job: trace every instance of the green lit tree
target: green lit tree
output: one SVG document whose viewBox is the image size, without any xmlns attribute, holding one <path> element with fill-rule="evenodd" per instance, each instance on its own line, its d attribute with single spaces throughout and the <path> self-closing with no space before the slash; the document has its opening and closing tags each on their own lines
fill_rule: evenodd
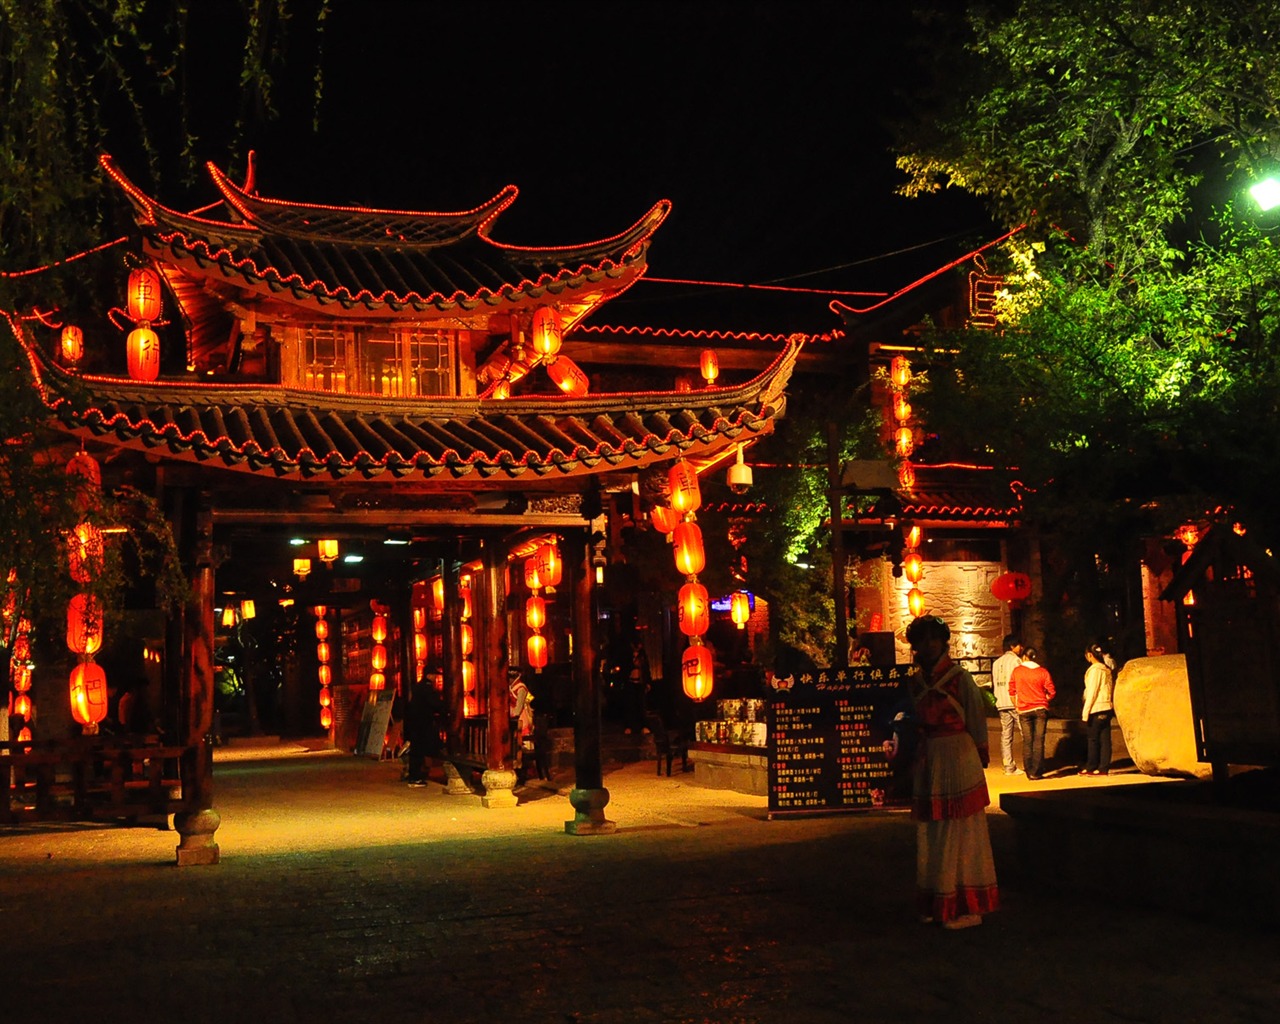
<svg viewBox="0 0 1280 1024">
<path fill-rule="evenodd" d="M 1000 303 L 1001 329 L 933 337 L 929 391 L 920 397 L 937 455 L 981 456 L 1008 471 L 1021 487 L 1027 521 L 1044 539 L 1046 628 L 1071 652 L 1089 636 L 1119 633 L 1131 652 L 1142 648 L 1140 602 L 1133 575 L 1140 538 L 1166 535 L 1181 521 L 1222 514 L 1242 522 L 1269 544 L 1280 535 L 1280 517 L 1270 496 L 1280 379 L 1276 342 L 1280 258 L 1267 225 L 1249 221 L 1240 198 L 1250 179 L 1265 171 L 1280 147 L 1280 11 L 1271 4 L 1241 0 L 1215 4 L 1041 0 L 999 8 L 973 5 L 961 24 L 936 14 L 938 34 L 966 40 L 938 116 L 904 127 L 898 147 L 908 195 L 954 186 L 980 196 L 1007 227 L 1023 226 L 998 259 L 1008 285 Z"/>
</svg>

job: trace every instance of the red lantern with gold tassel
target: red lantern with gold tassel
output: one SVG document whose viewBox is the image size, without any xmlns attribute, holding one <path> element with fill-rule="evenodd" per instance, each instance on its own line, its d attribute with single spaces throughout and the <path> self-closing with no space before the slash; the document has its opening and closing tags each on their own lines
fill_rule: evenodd
<svg viewBox="0 0 1280 1024">
<path fill-rule="evenodd" d="M 701 504 L 701 494 L 697 474 L 689 463 L 682 459 L 673 463 L 668 472 L 668 479 L 670 491 L 670 502 L 672 509 L 681 514 L 695 513 Z"/>
<path fill-rule="evenodd" d="M 158 319 L 161 311 L 161 291 L 159 274 L 151 267 L 142 267 L 132 271 L 129 276 L 128 285 L 128 311 L 131 318 L 138 323 L 148 323 Z"/>
<path fill-rule="evenodd" d="M 540 306 L 533 312 L 531 328 L 531 344 L 534 350 L 545 359 L 554 358 L 560 350 L 562 342 L 562 327 L 559 315 L 555 309 L 549 306 Z"/>
<path fill-rule="evenodd" d="M 731 618 L 739 630 L 745 629 L 745 625 L 749 620 L 751 612 L 749 595 L 739 590 L 732 595 L 730 609 Z"/>
<path fill-rule="evenodd" d="M 539 671 L 548 664 L 548 655 L 547 640 L 543 635 L 535 633 L 529 636 L 527 642 L 528 665 Z"/>
<path fill-rule="evenodd" d="M 77 723 L 89 730 L 96 731 L 96 726 L 105 718 L 108 704 L 107 681 L 104 669 L 90 659 L 76 665 L 70 675 L 70 704 L 73 717 Z"/>
<path fill-rule="evenodd" d="M 148 382 L 158 379 L 160 364 L 160 355 L 159 340 L 155 332 L 148 327 L 139 327 L 130 332 L 127 339 L 127 362 L 128 374 L 131 379 Z"/>
<path fill-rule="evenodd" d="M 539 630 L 545 627 L 547 621 L 545 600 L 537 596 L 531 596 L 526 601 L 526 623 L 530 629 Z"/>
<path fill-rule="evenodd" d="M 538 575 L 542 586 L 546 588 L 554 588 L 560 584 L 562 577 L 562 561 L 557 546 L 553 543 L 545 543 L 539 547 L 536 556 L 538 560 Z"/>
<path fill-rule="evenodd" d="M 67 627 L 66 640 L 68 648 L 74 653 L 82 655 L 94 655 L 100 650 L 103 638 L 103 614 L 101 604 L 93 597 L 84 593 L 77 593 L 69 600 L 67 612 Z"/>
</svg>

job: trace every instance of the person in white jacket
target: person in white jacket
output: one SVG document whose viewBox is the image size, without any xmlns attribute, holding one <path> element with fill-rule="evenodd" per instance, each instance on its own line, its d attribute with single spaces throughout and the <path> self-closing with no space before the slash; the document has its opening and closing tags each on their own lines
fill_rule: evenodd
<svg viewBox="0 0 1280 1024">
<path fill-rule="evenodd" d="M 1013 737 L 1016 730 L 1021 740 L 1021 726 L 1009 689 L 1009 680 L 1013 669 L 1021 663 L 1021 655 L 1024 648 L 1021 639 L 1015 634 L 1005 635 L 1003 643 L 1004 653 L 993 662 L 991 674 L 993 693 L 1001 725 L 1001 754 L 1004 773 L 1011 776 L 1019 771 L 1014 760 Z"/>
<path fill-rule="evenodd" d="M 1088 742 L 1086 763 L 1080 774 L 1095 776 L 1108 774 L 1111 761 L 1111 721 L 1114 716 L 1113 702 L 1113 674 L 1107 663 L 1108 659 L 1100 645 L 1095 644 L 1086 649 L 1085 654 L 1088 665 L 1085 675 L 1082 720 L 1086 722 Z"/>
</svg>

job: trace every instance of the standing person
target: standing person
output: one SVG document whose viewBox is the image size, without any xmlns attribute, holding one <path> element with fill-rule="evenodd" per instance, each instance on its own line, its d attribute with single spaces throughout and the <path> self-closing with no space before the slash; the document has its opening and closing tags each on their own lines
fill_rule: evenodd
<svg viewBox="0 0 1280 1024">
<path fill-rule="evenodd" d="M 532 704 L 533 696 L 527 685 L 523 680 L 521 670 L 512 667 L 508 670 L 509 686 L 509 711 L 511 734 L 511 746 L 513 766 L 519 775 L 523 776 L 525 740 L 532 742 L 534 719 Z"/>
<path fill-rule="evenodd" d="M 1021 726 L 1009 690 L 1009 681 L 1012 670 L 1020 664 L 1023 645 L 1021 638 L 1016 634 L 1007 634 L 1003 641 L 1004 653 L 992 664 L 992 687 L 1001 727 L 1001 750 L 1003 769 L 1006 775 L 1016 774 L 1019 770 L 1015 763 L 1013 749 L 1013 738 L 1015 730 L 1022 736 Z"/>
<path fill-rule="evenodd" d="M 423 787 L 429 783 L 430 762 L 442 754 L 439 718 L 445 707 L 442 696 L 436 689 L 432 680 L 420 680 L 413 686 L 404 722 L 404 734 L 408 744 L 408 786 Z"/>
<path fill-rule="evenodd" d="M 1086 763 L 1081 775 L 1108 775 L 1111 761 L 1111 721 L 1114 716 L 1112 699 L 1113 693 L 1113 677 L 1111 668 L 1107 665 L 1107 657 L 1100 645 L 1095 644 L 1086 649 L 1085 654 L 1088 665 L 1085 675 L 1082 720 L 1086 722 L 1088 743 Z"/>
<path fill-rule="evenodd" d="M 624 692 L 624 734 L 646 734 L 650 731 L 645 725 L 646 704 L 652 681 L 648 657 L 641 637 L 637 636 L 632 640 L 630 662 Z"/>
<path fill-rule="evenodd" d="M 922 921 L 954 930 L 980 925 L 984 914 L 999 909 L 998 891 L 985 811 L 990 801 L 984 771 L 989 760 L 984 699 L 969 673 L 948 658 L 949 626 L 938 616 L 922 616 L 909 625 L 905 634 L 919 669 L 907 686 L 922 730 L 913 777 L 913 815 L 917 820 L 917 891 Z"/>
<path fill-rule="evenodd" d="M 1023 650 L 1021 664 L 1013 669 L 1009 682 L 1009 690 L 1017 712 L 1023 736 L 1024 769 L 1028 779 L 1037 780 L 1043 778 L 1043 771 L 1048 705 L 1055 695 L 1055 689 L 1050 673 L 1037 662 L 1038 655 L 1034 648 L 1027 647 Z"/>
</svg>

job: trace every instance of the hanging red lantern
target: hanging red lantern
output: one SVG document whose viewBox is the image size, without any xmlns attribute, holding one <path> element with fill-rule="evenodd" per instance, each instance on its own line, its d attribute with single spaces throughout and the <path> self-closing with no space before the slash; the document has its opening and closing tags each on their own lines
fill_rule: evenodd
<svg viewBox="0 0 1280 1024">
<path fill-rule="evenodd" d="M 925 613 L 926 609 L 924 594 L 917 588 L 913 587 L 908 591 L 907 598 L 908 609 L 913 617 L 918 618 Z"/>
<path fill-rule="evenodd" d="M 132 271 L 129 276 L 128 285 L 128 313 L 135 322 L 148 323 L 158 319 L 161 311 L 161 297 L 160 278 L 156 271 L 149 267 L 142 267 Z"/>
<path fill-rule="evenodd" d="M 713 657 L 709 647 L 696 643 L 688 646 L 683 654 L 681 662 L 681 674 L 684 693 L 695 702 L 704 700 L 711 694 L 713 687 Z"/>
<path fill-rule="evenodd" d="M 681 514 L 695 513 L 701 504 L 700 486 L 697 475 L 692 466 L 681 458 L 672 464 L 668 472 L 668 478 L 670 493 L 670 502 L 672 509 Z"/>
<path fill-rule="evenodd" d="M 331 653 L 330 645 L 327 641 L 322 641 L 317 644 L 317 660 L 322 664 L 329 664 Z"/>
<path fill-rule="evenodd" d="M 370 674 L 369 683 L 369 691 L 376 692 L 385 689 L 385 676 L 383 672 L 379 671 L 375 671 Z"/>
<path fill-rule="evenodd" d="M 998 600 L 1006 602 L 1025 600 L 1030 596 L 1032 587 L 1031 579 L 1027 574 L 1019 572 L 1006 572 L 993 580 L 990 586 L 990 592 Z"/>
<path fill-rule="evenodd" d="M 650 522 L 657 531 L 663 534 L 670 534 L 681 520 L 680 513 L 667 506 L 657 505 L 649 511 Z"/>
<path fill-rule="evenodd" d="M 573 360 L 566 356 L 559 356 L 547 365 L 547 375 L 563 392 L 571 397 L 582 397 L 589 393 L 590 385 L 589 378 Z"/>
<path fill-rule="evenodd" d="M 318 682 L 322 687 L 326 687 L 330 685 L 332 680 L 332 670 L 330 665 L 326 664 L 322 664 L 318 666 Z"/>
<path fill-rule="evenodd" d="M 332 726 L 333 718 L 331 707 L 321 707 L 319 720 L 323 729 L 328 729 Z"/>
<path fill-rule="evenodd" d="M 73 325 L 67 325 L 62 329 L 60 337 L 60 350 L 64 362 L 71 366 L 75 366 L 82 359 L 84 352 L 83 332 L 80 327 Z"/>
<path fill-rule="evenodd" d="M 681 632 L 688 637 L 702 636 L 708 631 L 710 624 L 710 603 L 706 587 L 699 583 L 689 582 L 680 587 L 678 598 L 678 621 Z"/>
<path fill-rule="evenodd" d="M 904 426 L 898 429 L 895 433 L 895 450 L 897 454 L 905 458 L 909 456 L 913 453 L 915 443 L 912 429 Z"/>
<path fill-rule="evenodd" d="M 460 616 L 463 621 L 471 618 L 473 613 L 472 596 L 470 575 L 461 577 L 459 588 L 459 595 L 461 599 L 462 606 Z"/>
<path fill-rule="evenodd" d="M 911 552 L 903 561 L 902 565 L 904 574 L 908 581 L 914 584 L 921 580 L 923 573 L 923 561 L 920 555 L 915 552 Z"/>
<path fill-rule="evenodd" d="M 13 713 L 25 719 L 30 716 L 32 708 L 32 703 L 28 693 L 20 693 L 14 698 L 13 707 Z"/>
<path fill-rule="evenodd" d="M 426 611 L 424 607 L 415 605 L 412 609 L 412 621 L 414 631 L 419 632 L 425 631 L 426 625 Z"/>
<path fill-rule="evenodd" d="M 543 598 L 536 596 L 531 596 L 526 601 L 526 623 L 531 630 L 542 630 L 546 624 L 546 604 Z"/>
<path fill-rule="evenodd" d="M 470 661 L 464 659 L 461 663 L 463 688 L 464 692 L 469 692 L 475 689 L 475 671 L 474 664 Z"/>
<path fill-rule="evenodd" d="M 437 613 L 443 613 L 445 605 L 445 596 L 444 581 L 442 576 L 436 576 L 431 581 L 432 605 Z"/>
<path fill-rule="evenodd" d="M 905 395 L 899 394 L 894 400 L 893 411 L 895 419 L 901 424 L 904 424 L 911 418 L 912 408 Z"/>
<path fill-rule="evenodd" d="M 527 558 L 524 563 L 524 580 L 525 584 L 530 590 L 535 591 L 540 589 L 544 586 L 540 573 L 540 564 L 536 554 Z"/>
<path fill-rule="evenodd" d="M 559 315 L 555 309 L 549 306 L 541 306 L 535 310 L 532 317 L 531 334 L 531 344 L 535 352 L 545 358 L 554 358 L 561 348 L 562 340 L 562 327 Z"/>
<path fill-rule="evenodd" d="M 11 662 L 11 681 L 14 691 L 19 694 L 28 693 L 31 687 L 32 669 L 31 663 L 20 663 L 15 660 Z"/>
<path fill-rule="evenodd" d="M 707 348 L 700 353 L 699 365 L 701 375 L 708 386 L 712 385 L 718 377 L 720 370 L 717 352 L 713 349 Z"/>
<path fill-rule="evenodd" d="M 326 619 L 318 619 L 315 624 L 315 636 L 317 640 L 327 640 L 329 636 L 329 625 Z"/>
<path fill-rule="evenodd" d="M 385 615 L 379 614 L 373 617 L 371 627 L 371 635 L 374 642 L 380 644 L 386 641 L 387 635 L 387 619 Z"/>
<path fill-rule="evenodd" d="M 553 588 L 559 585 L 562 579 L 562 559 L 555 543 L 546 543 L 541 545 L 537 552 L 538 564 L 538 574 L 544 588 Z"/>
<path fill-rule="evenodd" d="M 676 566 L 679 572 L 687 577 L 701 573 L 705 567 L 705 552 L 701 531 L 696 522 L 685 521 L 678 524 L 673 532 L 672 537 Z"/>
<path fill-rule="evenodd" d="M 381 644 L 373 644 L 371 651 L 371 666 L 377 672 L 382 672 L 387 667 L 387 652 L 385 646 Z"/>
<path fill-rule="evenodd" d="M 68 566 L 71 577 L 76 583 L 87 584 L 97 577 L 102 571 L 104 555 L 104 542 L 102 532 L 96 527 L 86 521 L 77 525 L 68 535 Z"/>
<path fill-rule="evenodd" d="M 103 637 L 103 614 L 101 605 L 96 598 L 84 593 L 78 593 L 71 598 L 68 604 L 66 641 L 69 649 L 74 653 L 82 655 L 94 655 L 100 650 Z"/>
<path fill-rule="evenodd" d="M 904 538 L 906 548 L 911 549 L 919 548 L 923 539 L 923 532 L 921 527 L 914 525 L 907 529 Z"/>
<path fill-rule="evenodd" d="M 70 704 L 73 717 L 78 724 L 88 727 L 93 727 L 103 720 L 107 711 L 108 699 L 106 674 L 102 667 L 92 661 L 83 661 L 74 667 L 70 675 Z"/>
<path fill-rule="evenodd" d="M 527 647 L 528 663 L 538 672 L 548 664 L 548 650 L 546 637 L 540 634 L 531 634 L 527 640 Z"/>
<path fill-rule="evenodd" d="M 319 703 L 321 707 L 330 707 L 332 704 L 332 694 L 328 686 L 321 686 L 319 693 Z"/>
<path fill-rule="evenodd" d="M 895 357 L 890 364 L 890 376 L 892 384 L 899 389 L 905 388 L 910 383 L 912 374 L 909 361 L 905 356 L 900 355 Z"/>
<path fill-rule="evenodd" d="M 916 481 L 916 475 L 913 465 L 907 461 L 903 461 L 898 468 L 898 476 L 900 488 L 903 490 L 909 491 L 913 489 Z"/>
<path fill-rule="evenodd" d="M 730 609 L 731 618 L 739 630 L 744 629 L 749 620 L 751 612 L 749 594 L 740 591 L 734 593 L 731 598 Z"/>
<path fill-rule="evenodd" d="M 428 649 L 428 643 L 426 635 L 420 631 L 414 634 L 414 656 L 415 660 L 421 662 L 426 660 Z"/>
<path fill-rule="evenodd" d="M 473 628 L 470 624 L 462 623 L 459 630 L 461 652 L 464 658 L 468 658 L 472 655 L 474 648 L 474 633 Z"/>
<path fill-rule="evenodd" d="M 130 332 L 127 339 L 127 364 L 129 377 L 135 380 L 150 382 L 156 380 L 159 374 L 160 362 L 159 340 L 155 332 L 149 328 L 139 327 Z"/>
</svg>

